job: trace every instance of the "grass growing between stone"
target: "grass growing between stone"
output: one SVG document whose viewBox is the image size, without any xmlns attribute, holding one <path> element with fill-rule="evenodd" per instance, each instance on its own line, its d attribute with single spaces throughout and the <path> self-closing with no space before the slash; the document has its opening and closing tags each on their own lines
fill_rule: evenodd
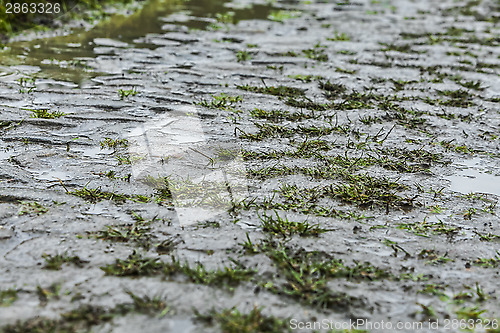
<svg viewBox="0 0 500 333">
<path fill-rule="evenodd" d="M 81 189 L 70 191 L 66 190 L 68 194 L 80 197 L 85 200 L 91 203 L 96 203 L 103 200 L 107 200 L 112 201 L 116 203 L 123 203 L 128 200 L 136 202 L 140 202 L 144 203 L 152 201 L 150 197 L 142 195 L 130 195 L 111 192 L 103 191 L 99 188 L 89 188 L 85 186 Z"/>
<path fill-rule="evenodd" d="M 450 236 L 457 234 L 461 228 L 459 227 L 446 225 L 443 221 L 435 222 L 430 222 L 425 219 L 421 222 L 400 223 L 397 228 L 409 231 L 419 236 L 426 237 L 430 237 L 430 234 L 442 234 Z"/>
<path fill-rule="evenodd" d="M 266 333 L 291 332 L 288 319 L 281 319 L 273 316 L 269 316 L 262 313 L 263 309 L 255 308 L 248 313 L 243 313 L 235 308 L 230 309 L 226 309 L 219 312 L 213 309 L 209 312 L 205 314 L 202 314 L 197 311 L 195 312 L 197 320 L 212 326 L 215 324 L 219 325 L 222 332 L 226 333 L 241 332 L 259 332 Z"/>
<path fill-rule="evenodd" d="M 495 257 L 489 258 L 478 258 L 475 260 L 474 260 L 473 264 L 479 266 L 486 268 L 495 268 L 500 266 L 500 252 L 498 251 L 497 250 Z"/>
<path fill-rule="evenodd" d="M 231 96 L 224 93 L 220 93 L 219 95 L 212 95 L 212 100 L 206 100 L 204 99 L 194 104 L 196 104 L 205 107 L 215 109 L 230 110 L 237 105 L 243 101 L 242 96 Z"/>
<path fill-rule="evenodd" d="M 413 205 L 414 198 L 404 197 L 397 194 L 400 191 L 406 189 L 406 186 L 390 180 L 386 178 L 378 178 L 370 176 L 366 174 L 354 175 L 340 171 L 340 176 L 348 183 L 343 183 L 335 185 L 320 185 L 310 188 L 306 188 L 284 184 L 280 190 L 281 194 L 288 203 L 299 205 L 315 204 L 324 198 L 329 198 L 338 199 L 346 203 L 364 208 L 369 208 L 380 207 L 388 210 L 392 207 L 411 208 Z M 333 173 L 332 177 L 339 174 Z"/>
<path fill-rule="evenodd" d="M 148 250 L 153 245 L 153 241 L 157 238 L 155 235 L 151 233 L 151 226 L 156 220 L 156 216 L 150 220 L 146 220 L 135 213 L 131 213 L 135 221 L 133 224 L 106 226 L 104 229 L 94 233 L 90 233 L 90 236 L 110 242 L 121 242 L 125 243 L 129 242 L 142 247 Z"/>
<path fill-rule="evenodd" d="M 244 268 L 238 261 L 232 261 L 235 265 L 232 267 L 219 268 L 215 270 L 207 270 L 204 265 L 200 263 L 193 267 L 187 263 L 181 264 L 178 259 L 172 258 L 170 263 L 159 262 L 159 258 L 152 258 L 144 257 L 134 251 L 126 260 L 117 259 L 114 264 L 110 264 L 100 268 L 108 275 L 117 276 L 161 276 L 173 278 L 176 276 L 184 277 L 190 283 L 207 285 L 226 288 L 231 290 L 241 282 L 250 280 L 256 271 Z"/>
<path fill-rule="evenodd" d="M 125 149 L 128 145 L 128 140 L 126 139 L 114 139 L 107 137 L 101 141 L 99 142 L 101 149 L 109 148 L 113 148 L 115 149 L 119 147 L 124 147 Z"/>
<path fill-rule="evenodd" d="M 320 62 L 325 62 L 329 60 L 329 58 L 325 51 L 326 46 L 322 45 L 319 42 L 312 48 L 302 50 L 302 52 L 307 58 Z"/>
<path fill-rule="evenodd" d="M 326 286 L 329 278 L 346 278 L 356 280 L 371 280 L 393 278 L 391 273 L 374 267 L 367 263 L 363 264 L 356 263 L 353 267 L 346 266 L 341 260 L 333 259 L 318 252 L 306 252 L 302 250 L 295 251 L 280 243 L 266 242 L 260 243 L 259 247 L 273 262 L 286 281 L 279 282 L 279 280 L 262 282 L 263 288 L 273 293 L 294 299 L 304 304 L 322 309 L 332 309 L 337 310 L 346 309 L 355 304 L 359 306 L 364 302 L 360 299 L 354 298 L 343 292 L 333 291 Z"/>
<path fill-rule="evenodd" d="M 128 98 L 130 96 L 134 96 L 138 94 L 138 92 L 135 88 L 129 89 L 119 89 L 118 91 L 118 95 L 119 95 L 121 100 Z"/>
<path fill-rule="evenodd" d="M 127 292 L 132 299 L 132 303 L 127 303 L 119 304 L 113 308 L 109 308 L 88 304 L 84 304 L 77 308 L 63 313 L 56 319 L 52 319 L 41 317 L 36 317 L 25 321 L 21 321 L 2 327 L 2 332 L 8 333 L 47 332 L 75 333 L 85 331 L 89 331 L 94 327 L 113 321 L 114 318 L 126 315 L 133 312 L 144 314 L 151 316 L 158 314 L 162 316 L 168 313 L 170 309 L 161 297 L 138 296 L 127 290 Z"/>
<path fill-rule="evenodd" d="M 275 211 L 275 216 L 269 216 L 265 215 L 260 218 L 262 222 L 262 228 L 264 232 L 268 232 L 272 234 L 286 238 L 286 237 L 290 237 L 296 234 L 302 237 L 311 236 L 317 237 L 322 233 L 326 232 L 329 230 L 320 227 L 319 224 L 315 224 L 311 225 L 307 221 L 301 222 L 289 221 L 287 217 L 281 218 Z"/>
<path fill-rule="evenodd" d="M 45 207 L 41 204 L 37 202 L 29 202 L 24 201 L 20 202 L 21 205 L 19 211 L 19 216 L 28 215 L 34 215 L 39 216 L 37 215 L 42 215 L 48 212 L 48 208 Z"/>
<path fill-rule="evenodd" d="M 42 256 L 45 260 L 45 264 L 43 268 L 50 270 L 60 270 L 63 264 L 72 264 L 80 268 L 85 264 L 89 262 L 84 260 L 77 256 L 70 256 L 66 254 L 58 254 L 54 255 L 44 254 Z"/>
<path fill-rule="evenodd" d="M 18 298 L 17 291 L 18 290 L 11 288 L 8 289 L 0 290 L 0 307 L 5 307 L 9 306 L 15 302 Z"/>
<path fill-rule="evenodd" d="M 269 86 L 261 87 L 246 85 L 238 85 L 237 88 L 243 90 L 257 93 L 266 94 L 283 97 L 294 96 L 304 96 L 304 89 L 302 89 L 279 85 L 281 86 Z"/>
</svg>

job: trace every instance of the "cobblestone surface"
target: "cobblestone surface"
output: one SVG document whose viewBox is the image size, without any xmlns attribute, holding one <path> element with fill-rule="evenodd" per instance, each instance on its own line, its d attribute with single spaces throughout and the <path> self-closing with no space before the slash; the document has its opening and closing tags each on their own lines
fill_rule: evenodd
<svg viewBox="0 0 500 333">
<path fill-rule="evenodd" d="M 68 331 L 90 327 L 93 331 L 134 332 L 140 329 L 150 332 L 229 331 L 216 314 L 211 326 L 194 315 L 236 307 L 243 315 L 261 306 L 263 315 L 305 323 L 326 319 L 341 323 L 360 318 L 375 322 L 423 323 L 423 329 L 401 329 L 396 331 L 444 332 L 446 327 L 429 328 L 429 320 L 462 319 L 498 319 L 500 212 L 497 204 L 500 193 L 500 39 L 498 1 L 400 1 L 278 2 L 272 8 L 259 4 L 268 11 L 262 19 L 227 23 L 232 14 L 205 20 L 212 25 L 202 30 L 189 29 L 181 23 L 194 19 L 184 12 L 162 18 L 164 31 L 125 41 L 86 33 L 49 42 L 23 42 L 34 51 L 36 43 L 56 54 L 37 66 L 28 53 L 24 64 L 17 64 L 4 53 L 6 65 L 0 67 L 0 260 L 0 322 L 6 331 L 28 332 L 28 326 L 44 325 Z M 167 306 L 151 317 L 132 307 L 132 297 L 161 297 Z M 67 311 L 84 314 L 83 304 L 89 313 L 111 313 L 113 318 L 86 315 L 72 320 Z M 229 10 L 244 12 L 254 1 L 231 2 Z M 47 269 L 59 254 L 67 261 L 57 270 Z M 7 290 L 15 290 L 15 301 L 8 300 Z M 113 269 L 106 269 L 118 259 L 125 260 Z M 74 39 L 82 45 L 80 50 L 70 43 Z"/>
</svg>

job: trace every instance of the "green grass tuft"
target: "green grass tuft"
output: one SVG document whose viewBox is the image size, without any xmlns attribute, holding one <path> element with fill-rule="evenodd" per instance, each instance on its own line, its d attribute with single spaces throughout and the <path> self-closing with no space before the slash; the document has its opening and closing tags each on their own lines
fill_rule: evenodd
<svg viewBox="0 0 500 333">
<path fill-rule="evenodd" d="M 57 111 L 50 112 L 48 109 L 37 109 L 39 110 L 31 109 L 25 109 L 32 112 L 31 116 L 29 117 L 33 118 L 54 119 L 59 118 L 67 114 Z"/>
<path fill-rule="evenodd" d="M 255 307 L 248 314 L 240 313 L 236 308 L 226 309 L 220 312 L 213 310 L 206 314 L 200 314 L 199 312 L 195 311 L 196 316 L 198 320 L 206 323 L 212 325 L 216 323 L 220 325 L 220 328 L 223 333 L 268 333 L 291 332 L 289 325 L 289 319 L 281 319 L 263 314 L 261 309 Z"/>
<path fill-rule="evenodd" d="M 320 227 L 319 224 L 310 225 L 307 221 L 299 222 L 289 221 L 286 217 L 284 218 L 281 217 L 275 212 L 276 217 L 264 215 L 264 216 L 260 218 L 262 222 L 262 227 L 263 231 L 267 232 L 284 237 L 290 237 L 296 234 L 302 237 L 311 236 L 318 237 L 322 233 L 326 232 L 329 230 Z"/>
<path fill-rule="evenodd" d="M 82 260 L 77 256 L 69 256 L 65 253 L 66 254 L 58 254 L 54 255 L 44 254 L 42 256 L 45 260 L 45 264 L 43 268 L 50 270 L 60 270 L 64 263 L 72 264 L 80 268 L 89 261 Z"/>
</svg>

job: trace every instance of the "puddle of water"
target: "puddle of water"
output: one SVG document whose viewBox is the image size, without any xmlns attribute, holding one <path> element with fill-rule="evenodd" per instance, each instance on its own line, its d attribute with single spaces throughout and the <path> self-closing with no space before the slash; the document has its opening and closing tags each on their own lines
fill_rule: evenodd
<svg viewBox="0 0 500 333">
<path fill-rule="evenodd" d="M 444 221 L 447 216 L 448 215 L 442 214 L 435 214 L 431 215 L 428 215 L 425 219 L 426 222 L 434 223 L 438 223 Z"/>
<path fill-rule="evenodd" d="M 111 332 L 130 333 L 140 332 L 157 333 L 188 333 L 195 332 L 196 326 L 191 319 L 174 318 L 153 319 L 145 321 L 143 317 L 138 316 L 137 318 L 132 317 L 127 320 L 119 319 L 114 323 L 115 326 Z M 95 332 L 109 332 L 109 330 L 98 330 Z"/>
<path fill-rule="evenodd" d="M 34 171 L 34 170 L 30 172 L 33 172 L 35 175 L 34 179 L 40 180 L 53 181 L 58 180 L 67 181 L 72 179 L 73 177 L 68 173 L 62 171 L 48 170 L 38 170 Z"/>
<path fill-rule="evenodd" d="M 270 5 L 255 5 L 243 8 L 230 8 L 224 7 L 229 0 L 188 0 L 183 2 L 168 0 L 149 0 L 140 10 L 128 16 L 120 15 L 114 15 L 109 19 L 102 22 L 89 31 L 79 31 L 67 36 L 61 36 L 32 41 L 10 43 L 8 49 L 0 53 L 0 61 L 4 66 L 27 65 L 40 67 L 42 71 L 38 76 L 73 82 L 81 86 L 87 80 L 101 74 L 89 67 L 86 63 L 87 59 L 95 58 L 99 54 L 106 53 L 113 53 L 115 48 L 137 47 L 142 48 L 155 48 L 159 45 L 142 42 L 139 38 L 151 34 L 165 33 L 165 23 L 169 22 L 171 26 L 183 26 L 193 29 L 205 29 L 211 22 L 206 18 L 215 18 L 217 14 L 232 12 L 234 22 L 249 19 L 265 19 L 274 7 Z M 181 11 L 187 13 L 187 19 L 180 22 L 168 19 L 169 15 Z"/>
<path fill-rule="evenodd" d="M 84 215 L 90 215 L 109 216 L 107 217 L 111 216 L 108 211 L 108 209 L 105 203 L 98 202 L 90 207 L 87 211 L 82 213 Z"/>
<path fill-rule="evenodd" d="M 113 149 L 102 149 L 99 147 L 91 147 L 87 148 L 77 148 L 73 151 L 77 152 L 82 153 L 83 156 L 93 158 L 98 158 L 98 155 L 109 155 L 113 153 Z"/>
<path fill-rule="evenodd" d="M 43 89 L 54 88 L 63 88 L 70 89 L 78 87 L 78 85 L 74 83 L 65 81 L 59 81 L 51 79 L 39 79 L 41 80 L 37 80 L 36 84 L 37 88 L 43 90 Z"/>
<path fill-rule="evenodd" d="M 195 327 L 196 327 L 190 319 L 173 319 L 169 320 L 170 327 L 170 331 L 172 332 L 187 333 L 192 332 Z"/>
<path fill-rule="evenodd" d="M 450 190 L 466 194 L 472 192 L 487 193 L 500 196 L 500 176 L 495 174 L 499 174 L 499 170 L 495 170 L 495 168 L 488 166 L 484 160 L 480 158 L 474 158 L 474 159 L 462 161 L 456 165 L 460 170 L 455 175 L 444 177 L 451 182 L 450 186 Z"/>
<path fill-rule="evenodd" d="M 6 151 L 4 151 L 0 150 L 0 160 L 5 160 L 9 159 L 12 155 L 12 152 Z"/>
</svg>

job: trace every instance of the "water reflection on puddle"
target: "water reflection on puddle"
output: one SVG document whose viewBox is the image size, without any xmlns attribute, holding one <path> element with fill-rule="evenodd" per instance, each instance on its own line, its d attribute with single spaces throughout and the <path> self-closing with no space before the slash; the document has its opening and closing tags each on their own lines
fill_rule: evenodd
<svg viewBox="0 0 500 333">
<path fill-rule="evenodd" d="M 31 171 L 35 174 L 34 178 L 38 180 L 42 180 L 51 181 L 58 180 L 67 181 L 73 179 L 73 176 L 72 176 L 68 173 L 62 171 L 50 170 L 37 170 L 35 171 Z"/>
<path fill-rule="evenodd" d="M 200 330 L 195 330 L 196 326 L 191 319 L 177 318 L 171 318 L 153 319 L 145 321 L 144 322 L 143 317 L 139 317 L 127 321 L 123 320 L 118 320 L 114 325 L 118 325 L 112 332 L 129 333 L 141 332 L 156 333 L 186 333 L 197 332 Z M 109 332 L 104 330 L 100 330 L 96 332 Z"/>
<path fill-rule="evenodd" d="M 141 9 L 128 16 L 120 15 L 114 15 L 109 20 L 105 20 L 89 31 L 76 31 L 70 35 L 31 41 L 23 41 L 10 43 L 8 48 L 0 53 L 0 61 L 2 65 L 13 66 L 25 75 L 30 73 L 23 70 L 20 65 L 29 65 L 32 69 L 41 69 L 40 77 L 48 77 L 61 81 L 67 81 L 77 83 L 80 87 L 90 78 L 101 75 L 100 71 L 107 72 L 106 64 L 94 68 L 87 65 L 87 60 L 94 59 L 103 54 L 113 54 L 115 49 L 119 49 L 131 47 L 142 48 L 155 48 L 159 46 L 148 42 L 145 36 L 153 34 L 160 34 L 170 31 L 185 31 L 191 29 L 206 29 L 210 24 L 215 24 L 217 15 L 230 13 L 234 24 L 241 20 L 254 19 L 266 19 L 274 8 L 271 4 L 256 4 L 242 8 L 227 8 L 228 0 L 190 0 L 182 2 L 167 0 L 148 0 Z M 185 19 L 178 22 L 174 13 L 184 13 Z M 0 69 L 0 77 L 11 72 Z"/>
<path fill-rule="evenodd" d="M 170 325 L 170 331 L 173 332 L 180 332 L 187 333 L 192 332 L 195 327 L 194 323 L 189 319 L 173 319 L 169 321 Z"/>
<path fill-rule="evenodd" d="M 450 190 L 466 194 L 473 192 L 487 193 L 491 194 L 500 195 L 500 171 L 499 169 L 488 164 L 484 159 L 478 158 L 474 158 L 470 160 L 464 160 L 456 163 L 457 168 L 459 169 L 455 175 L 444 177 L 450 181 Z"/>
<path fill-rule="evenodd" d="M 90 148 L 84 147 L 86 148 L 77 148 L 73 151 L 80 153 L 85 157 L 95 158 L 99 158 L 98 154 L 99 155 L 109 155 L 115 152 L 111 149 L 107 149 L 105 148 L 103 149 L 99 147 L 88 147 Z"/>
<path fill-rule="evenodd" d="M 8 159 L 12 156 L 12 152 L 0 150 L 0 160 L 4 160 Z"/>
<path fill-rule="evenodd" d="M 111 216 L 108 212 L 108 210 L 107 203 L 103 203 L 99 202 L 90 207 L 87 211 L 86 211 L 81 214 L 88 215 L 92 215 L 107 216 Z"/>
</svg>

